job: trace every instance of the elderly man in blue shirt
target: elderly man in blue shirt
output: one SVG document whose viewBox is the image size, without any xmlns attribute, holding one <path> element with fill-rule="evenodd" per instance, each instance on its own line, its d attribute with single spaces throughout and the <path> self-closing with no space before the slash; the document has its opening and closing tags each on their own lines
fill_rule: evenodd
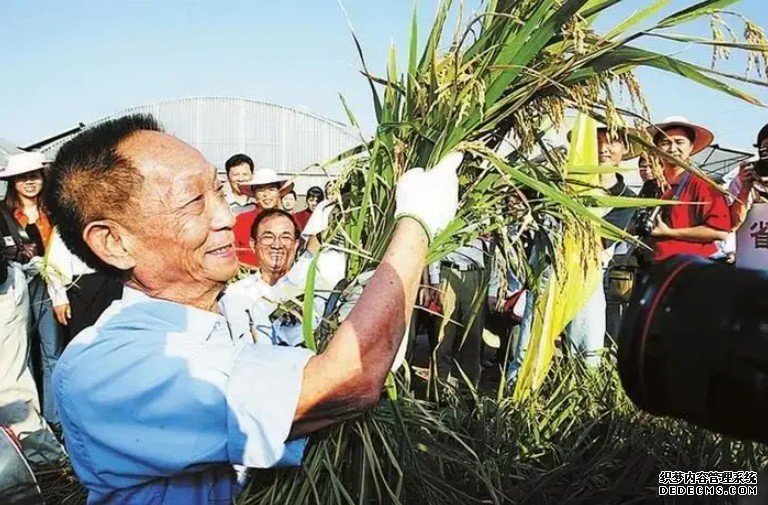
<svg viewBox="0 0 768 505">
<path fill-rule="evenodd" d="M 316 356 L 302 349 L 253 344 L 245 311 L 248 301 L 231 300 L 222 290 L 237 269 L 232 230 L 234 222 L 214 166 L 192 147 L 163 131 L 151 116 L 134 115 L 103 123 L 78 135 L 58 152 L 45 201 L 67 247 L 92 267 L 120 277 L 125 285 L 123 298 L 113 303 L 94 325 L 78 334 L 63 354 L 54 373 L 54 385 L 73 467 L 89 492 L 88 503 L 194 504 L 231 503 L 240 490 L 234 466 L 261 467 L 299 464 L 303 453 L 302 437 L 374 406 L 410 318 L 430 239 L 450 222 L 456 211 L 458 182 L 455 174 L 462 155 L 453 153 L 432 170 L 412 169 L 399 179 L 396 195 L 398 221 L 388 249 L 358 303 L 330 341 L 326 351 Z"/>
</svg>

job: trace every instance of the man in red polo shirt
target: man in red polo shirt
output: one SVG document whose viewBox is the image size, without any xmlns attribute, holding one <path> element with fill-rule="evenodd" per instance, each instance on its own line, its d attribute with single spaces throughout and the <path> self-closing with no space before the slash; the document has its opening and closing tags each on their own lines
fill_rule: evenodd
<svg viewBox="0 0 768 505">
<path fill-rule="evenodd" d="M 236 254 L 240 263 L 250 267 L 259 268 L 259 263 L 251 245 L 251 228 L 258 214 L 265 209 L 279 208 L 281 197 L 293 189 L 293 184 L 286 179 L 280 177 L 274 170 L 267 168 L 258 168 L 253 173 L 253 177 L 242 185 L 251 187 L 257 206 L 252 210 L 237 215 L 233 230 Z"/>
<path fill-rule="evenodd" d="M 666 206 L 657 217 L 656 226 L 651 234 L 650 244 L 654 250 L 652 261 L 658 262 L 673 256 L 683 254 L 711 257 L 718 252 L 716 241 L 725 239 L 730 229 L 730 218 L 728 204 L 723 193 L 700 177 L 687 171 L 672 160 L 663 157 L 663 174 L 669 186 L 662 194 L 662 198 L 692 204 L 688 205 L 681 204 Z M 685 118 L 676 116 L 667 119 L 651 128 L 655 145 L 663 152 L 687 164 L 691 164 L 691 156 L 701 151 L 711 144 L 714 138 L 713 134 L 708 130 L 691 122 Z"/>
</svg>

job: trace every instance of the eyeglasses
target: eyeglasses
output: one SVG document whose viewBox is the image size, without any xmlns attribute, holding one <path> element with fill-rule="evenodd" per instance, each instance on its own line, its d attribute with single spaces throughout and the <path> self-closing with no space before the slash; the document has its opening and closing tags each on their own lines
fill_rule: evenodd
<svg viewBox="0 0 768 505">
<path fill-rule="evenodd" d="M 280 245 L 287 247 L 293 244 L 296 239 L 293 235 L 287 234 L 280 235 L 279 237 L 273 234 L 269 233 L 265 233 L 257 238 L 257 242 L 261 245 L 266 246 L 270 246 L 274 244 L 275 240 L 279 240 Z"/>
</svg>

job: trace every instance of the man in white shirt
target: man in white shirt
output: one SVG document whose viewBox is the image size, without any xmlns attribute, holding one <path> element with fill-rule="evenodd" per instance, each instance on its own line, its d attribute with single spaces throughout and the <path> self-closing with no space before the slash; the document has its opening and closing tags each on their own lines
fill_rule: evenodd
<svg viewBox="0 0 768 505">
<path fill-rule="evenodd" d="M 301 326 L 294 313 L 298 310 L 297 298 L 304 293 L 307 278 L 314 254 L 318 254 L 319 243 L 315 235 L 327 227 L 327 215 L 330 208 L 327 204 L 318 208 L 314 221 L 322 221 L 321 225 L 310 219 L 307 228 L 312 228 L 313 236 L 307 238 L 307 250 L 296 259 L 301 242 L 298 228 L 292 216 L 282 209 L 266 209 L 256 217 L 252 229 L 252 246 L 261 266 L 257 272 L 231 285 L 226 292 L 243 294 L 252 302 L 249 312 L 255 340 L 259 342 L 293 346 L 300 345 L 303 341 Z M 319 325 L 325 303 L 324 297 L 315 296 L 313 316 L 313 329 Z"/>
</svg>

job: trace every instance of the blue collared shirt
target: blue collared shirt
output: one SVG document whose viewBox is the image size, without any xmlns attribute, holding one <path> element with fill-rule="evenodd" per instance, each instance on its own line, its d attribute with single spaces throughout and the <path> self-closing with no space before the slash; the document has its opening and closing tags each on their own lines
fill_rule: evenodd
<svg viewBox="0 0 768 505">
<path fill-rule="evenodd" d="M 253 344 L 247 317 L 235 308 L 248 303 L 228 300 L 227 317 L 168 301 L 153 298 L 127 287 L 121 300 L 114 302 L 93 326 L 80 333 L 67 347 L 54 371 L 53 380 L 68 449 L 75 472 L 89 491 L 89 504 L 230 504 L 240 491 L 233 466 L 262 467 L 299 465 L 306 441 L 287 441 L 298 401 L 304 368 L 312 353 L 303 349 Z"/>
</svg>

